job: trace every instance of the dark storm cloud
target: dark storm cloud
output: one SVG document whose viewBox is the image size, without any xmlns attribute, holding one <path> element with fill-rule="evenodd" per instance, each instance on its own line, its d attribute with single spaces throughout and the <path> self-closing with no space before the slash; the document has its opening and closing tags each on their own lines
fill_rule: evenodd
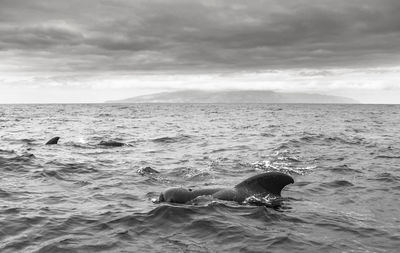
<svg viewBox="0 0 400 253">
<path fill-rule="evenodd" d="M 189 71 L 256 70 L 298 68 L 363 67 L 367 66 L 398 65 L 400 48 L 400 0 L 380 0 L 328 1 L 324 0 L 262 1 L 173 1 L 122 1 L 113 0 L 95 1 L 68 1 L 42 0 L 32 1 L 0 0 L 0 52 L 12 52 L 14 59 L 21 60 L 21 67 L 40 70 L 48 62 L 58 61 L 61 70 L 76 71 L 83 70 L 88 71 Z M 40 57 L 31 57 L 36 54 L 41 53 Z"/>
<path fill-rule="evenodd" d="M 68 28 L 56 25 L 47 25 L 41 24 L 42 25 L 10 26 L 6 26 L 0 27 L 1 40 L 0 42 L 4 50 L 5 49 L 20 49 L 24 50 L 39 49 L 48 49 L 52 47 L 67 45 L 76 45 L 80 44 L 83 39 L 82 34 L 73 31 L 68 29 Z"/>
</svg>

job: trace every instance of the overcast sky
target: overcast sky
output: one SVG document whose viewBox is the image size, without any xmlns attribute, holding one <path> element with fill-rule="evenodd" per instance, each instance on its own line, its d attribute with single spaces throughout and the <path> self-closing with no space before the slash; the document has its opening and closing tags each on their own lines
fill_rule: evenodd
<svg viewBox="0 0 400 253">
<path fill-rule="evenodd" d="M 0 103 L 100 102 L 162 91 L 171 91 L 179 89 L 262 89 L 289 92 L 296 91 L 347 96 L 365 103 L 400 103 L 400 0 L 264 0 L 238 1 L 154 0 L 0 0 Z"/>
</svg>

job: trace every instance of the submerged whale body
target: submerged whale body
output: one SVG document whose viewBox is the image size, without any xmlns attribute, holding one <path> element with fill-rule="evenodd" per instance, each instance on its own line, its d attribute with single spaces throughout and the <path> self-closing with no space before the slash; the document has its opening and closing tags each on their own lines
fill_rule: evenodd
<svg viewBox="0 0 400 253">
<path fill-rule="evenodd" d="M 125 145 L 126 144 L 116 141 L 102 141 L 97 145 L 112 147 L 120 147 Z"/>
<path fill-rule="evenodd" d="M 47 143 L 46 141 L 46 145 L 50 145 L 57 144 L 60 138 L 61 137 L 55 137 L 51 138 Z"/>
<path fill-rule="evenodd" d="M 197 190 L 182 188 L 171 188 L 160 194 L 159 198 L 159 202 L 182 203 L 186 203 L 194 199 L 199 196 L 210 195 L 214 198 L 229 201 L 234 201 L 241 203 L 251 196 L 258 195 L 267 195 L 269 194 L 278 197 L 280 196 L 282 190 L 285 186 L 295 182 L 291 176 L 278 172 L 268 172 L 251 177 L 243 181 L 234 187 L 232 188 L 221 188 L 201 189 Z"/>
</svg>

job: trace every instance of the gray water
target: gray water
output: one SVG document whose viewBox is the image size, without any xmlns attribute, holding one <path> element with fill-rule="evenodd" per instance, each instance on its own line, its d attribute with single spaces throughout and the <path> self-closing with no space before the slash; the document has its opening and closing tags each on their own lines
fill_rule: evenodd
<svg viewBox="0 0 400 253">
<path fill-rule="evenodd" d="M 326 105 L 212 104 L 201 104 L 58 105 L 0 105 L 0 252 L 322 252 L 397 252 L 400 247 L 400 126 L 400 106 L 378 105 Z M 184 205 L 153 202 L 165 188 L 180 186 L 196 188 L 233 186 L 246 178 L 267 171 L 279 171 L 291 175 L 296 182 L 284 188 L 282 206 L 277 208 L 239 204 L 208 198 L 196 204 Z M 97 144 L 105 140 L 119 141 L 127 144 L 121 147 L 105 147 Z M 58 145 L 43 145 L 46 141 L 55 136 L 61 137 Z M 161 173 L 145 173 L 141 169 L 149 166 Z"/>
</svg>

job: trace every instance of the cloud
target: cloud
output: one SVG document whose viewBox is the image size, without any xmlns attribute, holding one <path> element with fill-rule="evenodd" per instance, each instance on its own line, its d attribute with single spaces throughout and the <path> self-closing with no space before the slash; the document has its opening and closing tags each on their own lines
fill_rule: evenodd
<svg viewBox="0 0 400 253">
<path fill-rule="evenodd" d="M 74 28 L 65 23 L 54 22 L 52 23 L 45 23 L 29 24 L 24 26 L 14 25 L 4 25 L 0 26 L 1 39 L 0 46 L 4 51 L 9 50 L 21 50 L 32 51 L 40 49 L 43 50 L 51 51 L 53 47 L 78 46 L 84 38 L 82 34 L 78 31 L 74 30 Z"/>
<path fill-rule="evenodd" d="M 149 91 L 199 87 L 212 89 L 235 88 L 271 89 L 293 91 L 309 90 L 362 89 L 399 90 L 398 70 L 400 66 L 400 0 L 355 0 L 351 1 L 305 0 L 254 0 L 245 2 L 241 0 L 207 0 L 201 1 L 179 0 L 84 0 L 51 0 L 0 0 L 0 85 L 4 94 L 12 86 L 16 95 L 23 87 L 65 89 L 104 90 L 105 97 L 112 88 Z"/>
<path fill-rule="evenodd" d="M 337 1 L 333 2 L 324 0 L 268 1 L 256 0 L 244 3 L 243 1 L 160 1 L 151 0 L 141 1 L 114 0 L 94 1 L 39 1 L 3 0 L 0 4 L 0 47 L 1 53 L 12 51 L 14 57 L 22 60 L 21 68 L 35 69 L 39 71 L 58 60 L 59 69 L 67 71 L 118 71 L 122 70 L 155 72 L 159 71 L 194 72 L 241 70 L 253 71 L 271 69 L 354 67 L 374 67 L 384 65 L 391 66 L 399 63 L 400 37 L 400 2 L 392 0 L 375 1 L 371 0 Z M 48 58 L 42 56 L 42 61 L 38 62 L 36 54 L 46 53 Z"/>
</svg>

